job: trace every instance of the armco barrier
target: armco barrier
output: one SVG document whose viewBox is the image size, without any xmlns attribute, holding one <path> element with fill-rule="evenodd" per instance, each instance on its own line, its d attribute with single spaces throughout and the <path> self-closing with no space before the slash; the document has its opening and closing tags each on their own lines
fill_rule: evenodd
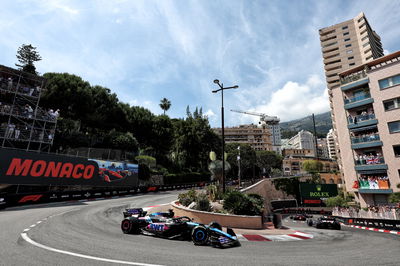
<svg viewBox="0 0 400 266">
<path fill-rule="evenodd" d="M 0 209 L 13 206 L 29 204 L 35 204 L 55 202 L 74 201 L 98 198 L 107 198 L 130 195 L 133 195 L 137 193 L 144 193 L 182 189 L 197 188 L 203 188 L 207 183 L 201 182 L 199 183 L 154 186 L 147 186 L 124 188 L 123 187 L 98 190 L 88 190 L 72 191 L 54 192 L 50 191 L 44 192 L 36 192 L 16 194 L 0 194 Z"/>
<path fill-rule="evenodd" d="M 347 225 L 356 225 L 366 227 L 371 227 L 380 229 L 395 230 L 400 231 L 400 220 L 379 219 L 358 218 L 353 218 L 345 217 L 333 216 L 335 217 L 342 222 Z"/>
</svg>

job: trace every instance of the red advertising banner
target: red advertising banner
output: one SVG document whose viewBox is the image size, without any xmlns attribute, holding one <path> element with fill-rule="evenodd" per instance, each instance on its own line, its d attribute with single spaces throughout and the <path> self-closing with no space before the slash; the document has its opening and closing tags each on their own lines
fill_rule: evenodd
<svg viewBox="0 0 400 266">
<path fill-rule="evenodd" d="M 29 152 L 18 150 L 0 149 L 0 184 L 23 184 L 46 185 L 75 185 L 99 187 L 105 186 L 109 187 L 116 186 L 125 186 L 132 187 L 137 185 L 138 181 L 138 166 L 135 164 L 131 164 L 88 159 L 51 154 Z"/>
</svg>

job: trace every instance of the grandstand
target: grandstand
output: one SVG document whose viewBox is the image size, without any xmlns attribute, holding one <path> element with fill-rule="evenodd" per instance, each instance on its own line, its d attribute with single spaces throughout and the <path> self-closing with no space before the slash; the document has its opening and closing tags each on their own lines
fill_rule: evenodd
<svg viewBox="0 0 400 266">
<path fill-rule="evenodd" d="M 42 109 L 39 105 L 41 95 L 45 86 L 46 81 L 44 77 L 39 76 L 24 72 L 15 69 L 0 65 L 0 144 L 2 148 L 8 148 L 21 149 L 35 151 L 44 151 L 49 152 L 54 139 L 58 115 L 57 111 Z"/>
</svg>

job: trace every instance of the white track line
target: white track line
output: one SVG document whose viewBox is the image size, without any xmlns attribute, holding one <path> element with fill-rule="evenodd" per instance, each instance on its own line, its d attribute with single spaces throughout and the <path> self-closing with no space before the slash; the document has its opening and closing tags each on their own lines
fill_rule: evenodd
<svg viewBox="0 0 400 266">
<path fill-rule="evenodd" d="M 118 260 L 109 259 L 98 257 L 81 254 L 57 249 L 43 245 L 34 241 L 25 233 L 21 233 L 21 237 L 26 241 L 31 244 L 37 247 L 51 251 L 72 256 L 88 259 L 100 261 L 112 263 L 123 264 L 129 265 L 148 266 L 161 266 L 163 265 L 153 264 L 149 264 L 143 263 L 133 262 Z"/>
</svg>

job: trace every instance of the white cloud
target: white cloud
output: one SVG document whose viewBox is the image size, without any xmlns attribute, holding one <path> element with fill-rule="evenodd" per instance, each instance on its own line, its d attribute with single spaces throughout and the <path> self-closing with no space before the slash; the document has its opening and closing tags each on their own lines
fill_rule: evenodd
<svg viewBox="0 0 400 266">
<path fill-rule="evenodd" d="M 314 113 L 318 114 L 329 110 L 328 94 L 327 89 L 321 90 L 324 83 L 318 76 L 311 76 L 304 85 L 296 82 L 289 81 L 280 89 L 274 92 L 269 102 L 265 105 L 260 105 L 253 109 L 254 111 L 274 116 L 278 116 L 282 121 L 285 121 L 303 117 Z"/>
</svg>

